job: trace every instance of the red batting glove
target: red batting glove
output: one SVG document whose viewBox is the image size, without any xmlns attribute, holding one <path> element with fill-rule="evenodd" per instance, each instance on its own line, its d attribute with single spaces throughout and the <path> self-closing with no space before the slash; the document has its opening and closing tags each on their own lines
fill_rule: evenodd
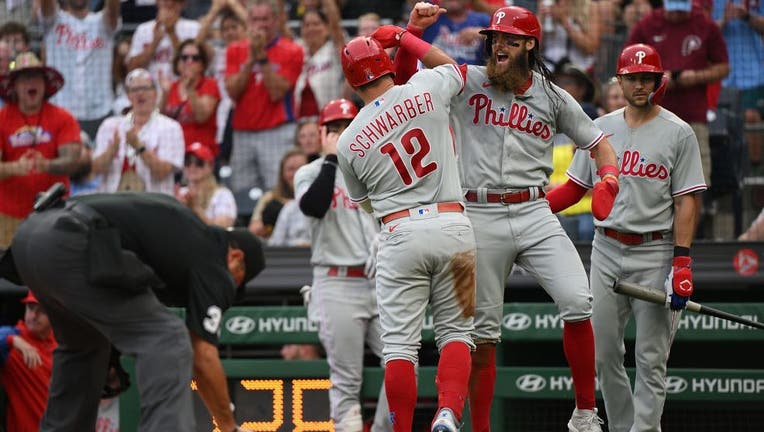
<svg viewBox="0 0 764 432">
<path fill-rule="evenodd" d="M 384 25 L 379 27 L 370 35 L 379 42 L 383 48 L 391 48 L 399 46 L 403 36 L 407 31 L 400 27 L 392 25 Z"/>
<path fill-rule="evenodd" d="M 677 256 L 673 258 L 673 276 L 672 285 L 673 293 L 671 297 L 670 309 L 675 310 L 680 310 L 685 308 L 686 304 L 694 289 L 694 284 L 693 284 L 691 267 L 692 259 L 688 256 Z"/>
<path fill-rule="evenodd" d="M 592 199 L 592 212 L 595 218 L 601 221 L 606 219 L 609 215 L 611 211 L 617 194 L 619 190 L 619 183 L 617 178 L 613 175 L 605 175 L 602 179 L 594 185 Z"/>
</svg>

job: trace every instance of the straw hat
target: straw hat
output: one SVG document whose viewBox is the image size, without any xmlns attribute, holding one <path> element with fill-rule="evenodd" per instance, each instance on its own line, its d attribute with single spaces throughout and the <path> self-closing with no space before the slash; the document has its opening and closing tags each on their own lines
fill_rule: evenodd
<svg viewBox="0 0 764 432">
<path fill-rule="evenodd" d="M 64 79 L 60 72 L 53 68 L 44 65 L 33 52 L 25 52 L 18 55 L 15 60 L 11 64 L 7 73 L 0 75 L 0 98 L 9 101 L 16 101 L 16 95 L 13 88 L 16 77 L 26 72 L 30 72 L 39 71 L 43 72 L 45 83 L 45 99 L 49 98 L 59 91 L 64 86 Z"/>
</svg>

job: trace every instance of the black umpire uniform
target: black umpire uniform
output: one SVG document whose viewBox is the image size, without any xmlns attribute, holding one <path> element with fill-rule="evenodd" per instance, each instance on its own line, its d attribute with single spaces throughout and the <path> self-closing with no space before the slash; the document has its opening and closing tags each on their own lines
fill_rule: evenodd
<svg viewBox="0 0 764 432">
<path fill-rule="evenodd" d="M 169 196 L 157 194 L 116 193 L 78 196 L 31 215 L 19 228 L 4 261 L 12 260 L 22 282 L 32 290 L 49 315 L 59 347 L 55 353 L 48 403 L 40 431 L 85 431 L 94 429 L 99 399 L 104 386 L 112 344 L 124 354 L 135 357 L 137 383 L 141 399 L 141 431 L 190 431 L 195 429 L 190 386 L 192 375 L 192 350 L 189 331 L 217 348 L 223 312 L 230 307 L 242 286 L 265 267 L 261 243 L 244 229 L 226 230 L 206 225 L 188 208 Z M 245 279 L 238 288 L 229 269 L 229 246 L 244 251 Z M 185 324 L 164 305 L 182 306 L 186 308 Z"/>
</svg>

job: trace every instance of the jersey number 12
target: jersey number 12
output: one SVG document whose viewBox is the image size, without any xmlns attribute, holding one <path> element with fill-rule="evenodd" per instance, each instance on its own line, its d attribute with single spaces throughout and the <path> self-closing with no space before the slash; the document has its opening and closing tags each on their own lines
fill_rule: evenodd
<svg viewBox="0 0 764 432">
<path fill-rule="evenodd" d="M 408 131 L 401 137 L 401 143 L 407 154 L 412 155 L 410 159 L 411 169 L 417 178 L 421 178 L 437 169 L 437 162 L 431 162 L 423 166 L 422 161 L 430 151 L 431 147 L 423 131 L 419 127 Z M 393 164 L 405 185 L 410 185 L 413 180 L 405 163 L 398 151 L 392 143 L 386 143 L 380 147 L 380 152 L 389 156 Z M 414 140 L 419 144 L 419 149 L 415 147 Z"/>
</svg>

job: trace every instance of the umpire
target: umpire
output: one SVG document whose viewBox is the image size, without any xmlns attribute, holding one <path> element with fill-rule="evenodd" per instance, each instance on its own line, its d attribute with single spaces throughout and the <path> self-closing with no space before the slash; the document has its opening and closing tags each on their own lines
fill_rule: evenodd
<svg viewBox="0 0 764 432">
<path fill-rule="evenodd" d="M 261 243 L 244 229 L 225 230 L 206 225 L 189 209 L 169 196 L 157 194 L 116 193 L 80 196 L 57 202 L 32 214 L 20 227 L 2 261 L 14 263 L 20 281 L 31 289 L 48 312 L 59 346 L 55 352 L 48 404 L 39 431 L 94 431 L 100 394 L 105 384 L 111 346 L 136 359 L 136 378 L 141 400 L 141 431 L 195 431 L 191 391 L 193 348 L 193 375 L 197 381 L 199 393 L 221 431 L 238 430 L 231 411 L 227 385 L 217 346 L 223 314 L 231 305 L 244 284 L 265 268 Z M 168 309 L 165 305 L 186 307 L 186 324 Z"/>
</svg>

